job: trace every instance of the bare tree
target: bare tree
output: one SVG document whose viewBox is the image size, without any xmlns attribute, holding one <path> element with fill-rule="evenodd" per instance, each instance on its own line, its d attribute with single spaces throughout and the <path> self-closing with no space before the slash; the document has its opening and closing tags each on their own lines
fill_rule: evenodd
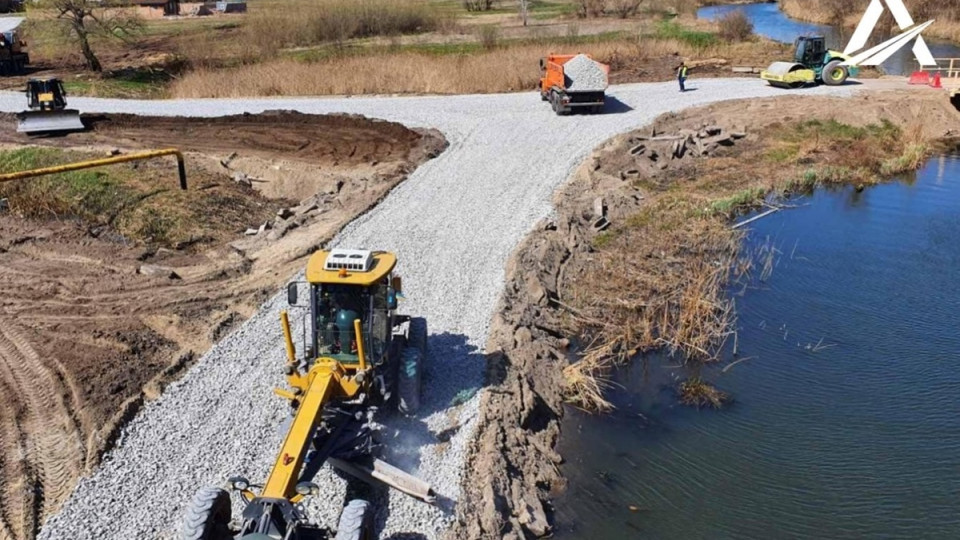
<svg viewBox="0 0 960 540">
<path fill-rule="evenodd" d="M 63 23 L 64 35 L 78 44 L 84 59 L 87 69 L 96 72 L 102 71 L 102 65 L 91 46 L 91 38 L 98 37 L 127 40 L 142 28 L 142 22 L 136 14 L 125 8 L 130 6 L 123 0 L 45 0 L 42 4 L 57 12 L 57 19 Z"/>
</svg>

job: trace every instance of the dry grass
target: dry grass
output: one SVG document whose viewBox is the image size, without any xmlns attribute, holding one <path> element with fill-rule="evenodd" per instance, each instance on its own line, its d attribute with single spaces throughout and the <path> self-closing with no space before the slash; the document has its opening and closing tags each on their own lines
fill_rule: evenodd
<svg viewBox="0 0 960 540">
<path fill-rule="evenodd" d="M 269 218 L 271 208 L 263 204 L 256 194 L 230 182 L 220 187 L 214 182 L 210 189 L 182 191 L 176 188 L 176 173 L 170 162 L 156 161 L 136 164 L 121 164 L 0 184 L 0 198 L 7 198 L 12 212 L 28 218 L 74 220 L 91 229 L 109 227 L 130 241 L 172 247 L 202 238 L 209 239 L 230 237 L 253 221 Z M 14 149 L 0 151 L 0 172 L 17 171 L 90 159 L 93 155 L 82 152 L 24 146 Z"/>
<path fill-rule="evenodd" d="M 679 401 L 682 404 L 699 408 L 707 407 L 718 409 L 729 402 L 729 396 L 715 387 L 698 377 L 695 377 L 682 382 L 678 386 Z"/>
<path fill-rule="evenodd" d="M 576 280 L 565 285 L 569 292 L 570 332 L 579 332 L 584 340 L 596 344 L 587 349 L 580 361 L 565 370 L 568 401 L 588 410 L 608 410 L 610 406 L 603 395 L 611 368 L 643 352 L 661 349 L 685 361 L 710 362 L 718 359 L 719 351 L 732 332 L 733 306 L 726 289 L 731 279 L 747 278 L 755 265 L 760 280 L 768 279 L 779 251 L 772 246 L 747 254 L 739 254 L 743 232 L 729 228 L 729 218 L 761 204 L 769 195 L 786 195 L 831 183 L 876 183 L 895 173 L 917 169 L 929 152 L 919 128 L 902 130 L 887 122 L 857 128 L 834 121 L 811 120 L 768 128 L 761 138 L 761 143 L 695 164 L 695 170 L 667 171 L 661 177 L 643 180 L 637 187 L 645 192 L 646 202 L 639 213 L 594 238 L 591 259 L 577 274 Z M 697 406 L 721 404 L 723 395 L 697 380 L 681 386 L 681 395 Z M 626 153 L 630 143 L 627 135 L 619 152 Z M 604 174 L 615 175 L 617 171 L 605 170 Z"/>
<path fill-rule="evenodd" d="M 253 11 L 245 20 L 246 39 L 243 44 L 257 49 L 263 54 L 274 54 L 281 48 L 310 46 L 325 43 L 344 44 L 347 40 L 379 36 L 392 36 L 436 31 L 453 24 L 449 14 L 433 7 L 425 0 L 315 0 L 310 2 Z"/>
<path fill-rule="evenodd" d="M 612 355 L 602 347 L 587 352 L 586 356 L 580 361 L 564 368 L 563 375 L 565 381 L 564 396 L 565 401 L 589 412 L 609 412 L 615 408 L 604 396 L 605 392 L 611 385 L 607 377 L 613 367 Z"/>
<path fill-rule="evenodd" d="M 283 96 L 411 93 L 451 94 L 526 91 L 536 87 L 540 75 L 536 67 L 540 57 L 565 46 L 555 42 L 533 43 L 502 43 L 498 46 L 468 54 L 441 54 L 382 51 L 378 54 L 344 55 L 312 62 L 284 59 L 226 69 L 201 68 L 185 75 L 170 86 L 172 97 L 187 98 L 213 98 L 278 95 Z M 702 47 L 677 39 L 639 38 L 578 44 L 576 49 L 610 64 L 614 71 L 627 60 L 634 62 L 640 59 L 665 57 L 677 53 L 689 59 L 744 55 L 752 45 L 748 44 Z"/>
</svg>

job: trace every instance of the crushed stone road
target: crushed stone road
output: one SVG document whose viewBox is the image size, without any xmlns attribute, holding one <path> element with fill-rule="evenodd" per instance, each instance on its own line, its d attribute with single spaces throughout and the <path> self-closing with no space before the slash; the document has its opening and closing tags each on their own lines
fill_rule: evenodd
<svg viewBox="0 0 960 540">
<path fill-rule="evenodd" d="M 695 80 L 695 91 L 679 94 L 674 83 L 637 84 L 612 87 L 605 115 L 557 117 L 536 93 L 414 97 L 314 98 L 147 101 L 71 98 L 71 106 L 83 111 L 168 116 L 215 116 L 283 109 L 312 113 L 352 113 L 399 122 L 408 126 L 439 128 L 451 144 L 441 156 L 420 167 L 377 207 L 345 228 L 332 243 L 336 246 L 384 249 L 398 253 L 406 298 L 400 309 L 428 318 L 430 332 L 422 414 L 415 420 L 389 426 L 403 431 L 398 443 L 401 465 L 432 483 L 441 495 L 457 500 L 468 444 L 474 432 L 483 376 L 483 347 L 504 279 L 504 265 L 517 244 L 538 220 L 551 214 L 551 194 L 600 143 L 618 134 L 644 125 L 663 113 L 723 100 L 784 95 L 754 79 Z M 278 314 L 285 304 L 279 294 L 239 329 L 215 346 L 180 380 L 130 422 L 117 445 L 91 477 L 82 480 L 60 513 L 48 519 L 39 537 L 44 539 L 177 538 L 184 506 L 199 486 L 222 484 L 229 475 L 244 474 L 254 482 L 263 482 L 282 439 L 277 427 L 286 415 L 284 402 L 270 390 L 282 384 L 283 349 Z M 418 533 L 429 539 L 439 538 L 452 520 L 452 513 L 427 506 L 399 493 L 388 493 L 389 504 L 379 504 L 380 537 L 401 538 Z M 324 493 L 310 503 L 312 516 L 334 526 L 343 504 L 345 482 L 325 468 L 315 480 Z M 24 98 L 19 94 L 0 94 L 0 111 L 22 111 Z M 796 90 L 797 97 L 822 94 L 849 95 L 855 87 Z"/>
</svg>

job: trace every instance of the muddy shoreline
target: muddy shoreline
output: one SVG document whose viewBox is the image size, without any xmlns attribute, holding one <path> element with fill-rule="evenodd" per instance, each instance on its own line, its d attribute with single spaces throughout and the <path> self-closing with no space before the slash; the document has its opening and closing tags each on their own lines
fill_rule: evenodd
<svg viewBox="0 0 960 540">
<path fill-rule="evenodd" d="M 860 126 L 888 121 L 900 129 L 918 131 L 915 136 L 931 143 L 956 137 L 959 115 L 940 92 L 887 91 L 846 98 L 805 98 L 802 102 L 786 97 L 767 100 L 728 102 L 659 117 L 654 123 L 657 132 L 668 133 L 715 124 L 748 134 L 736 150 L 719 150 L 714 157 L 699 157 L 688 165 L 668 165 L 667 169 L 637 167 L 629 152 L 637 146 L 638 136 L 650 136 L 651 126 L 618 137 L 601 146 L 555 194 L 555 216 L 539 223 L 513 254 L 506 270 L 507 283 L 488 343 L 488 389 L 483 399 L 480 424 L 459 509 L 459 524 L 452 537 L 487 538 L 529 538 L 549 535 L 553 521 L 550 500 L 565 488 L 560 466 L 566 458 L 555 451 L 569 385 L 562 372 L 571 362 L 571 343 L 591 334 L 573 296 L 586 273 L 596 272 L 597 237 L 610 229 L 596 227 L 598 217 L 605 217 L 615 228 L 637 215 L 654 195 L 658 182 L 677 183 L 687 174 L 696 174 L 706 161 L 730 174 L 776 175 L 777 164 L 737 163 L 738 152 L 756 152 L 763 148 L 762 136 L 793 122 L 816 119 Z M 639 245 L 621 254 L 625 264 L 645 249 Z M 823 149 L 821 158 L 826 160 L 834 149 Z M 597 216 L 599 198 L 603 216 Z"/>
</svg>

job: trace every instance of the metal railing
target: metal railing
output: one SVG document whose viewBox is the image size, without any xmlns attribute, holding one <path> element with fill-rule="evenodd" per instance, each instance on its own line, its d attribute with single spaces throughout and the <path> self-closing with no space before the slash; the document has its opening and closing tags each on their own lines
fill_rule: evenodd
<svg viewBox="0 0 960 540">
<path fill-rule="evenodd" d="M 180 188 L 185 191 L 187 187 L 184 158 L 181 152 L 177 149 L 164 149 L 125 155 L 41 168 L 4 174 L 0 174 L 0 183 L 10 181 L 66 172 L 127 162 L 144 160 L 171 155 L 175 155 L 177 160 Z"/>
<path fill-rule="evenodd" d="M 935 58 L 936 66 L 926 66 L 920 65 L 918 71 L 941 72 L 941 77 L 948 78 L 960 78 L 960 58 Z"/>
</svg>

